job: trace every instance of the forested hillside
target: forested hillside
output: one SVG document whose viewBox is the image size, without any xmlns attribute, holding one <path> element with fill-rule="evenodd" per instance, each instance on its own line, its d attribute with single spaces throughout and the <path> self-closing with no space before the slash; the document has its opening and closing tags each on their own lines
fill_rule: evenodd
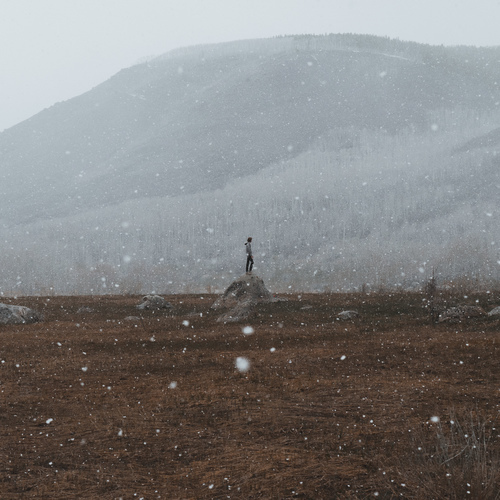
<svg viewBox="0 0 500 500">
<path fill-rule="evenodd" d="M 0 134 L 1 256 L 0 292 L 6 294 L 206 291 L 220 289 L 243 270 L 245 237 L 253 235 L 257 272 L 276 290 L 345 290 L 386 287 L 416 288 L 428 279 L 433 268 L 442 283 L 461 280 L 488 288 L 500 284 L 500 229 L 497 221 L 500 189 L 500 48 L 434 47 L 368 36 L 333 35 L 289 37 L 182 49 L 125 70 L 84 95 L 55 106 Z"/>
</svg>

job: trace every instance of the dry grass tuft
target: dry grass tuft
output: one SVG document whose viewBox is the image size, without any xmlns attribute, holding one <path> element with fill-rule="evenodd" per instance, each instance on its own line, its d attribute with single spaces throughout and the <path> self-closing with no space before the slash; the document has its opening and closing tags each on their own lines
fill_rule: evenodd
<svg viewBox="0 0 500 500">
<path fill-rule="evenodd" d="M 468 413 L 461 412 L 460 416 L 452 412 L 448 421 L 443 422 L 436 416 L 413 432 L 409 451 L 403 458 L 400 474 L 406 481 L 415 498 L 449 499 L 454 500 L 469 498 L 492 499 L 500 499 L 500 433 L 498 427 L 498 412 L 490 418 L 479 415 L 476 410 Z"/>
</svg>

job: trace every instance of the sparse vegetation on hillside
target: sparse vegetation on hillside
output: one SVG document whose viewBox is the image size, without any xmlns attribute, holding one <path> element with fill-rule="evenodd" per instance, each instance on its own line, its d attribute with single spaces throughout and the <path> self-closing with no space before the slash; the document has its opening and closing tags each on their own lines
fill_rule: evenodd
<svg viewBox="0 0 500 500">
<path fill-rule="evenodd" d="M 241 273 L 241 242 L 250 231 L 256 238 L 256 268 L 275 289 L 351 291 L 365 289 L 417 289 L 426 282 L 433 267 L 441 283 L 467 280 L 487 290 L 500 284 L 500 263 L 498 216 L 500 131 L 499 49 L 433 47 L 384 38 L 343 35 L 316 37 L 308 35 L 183 49 L 125 70 L 85 95 L 54 107 L 0 134 L 0 238 L 2 242 L 0 291 L 3 295 L 176 292 L 218 290 Z"/>
</svg>

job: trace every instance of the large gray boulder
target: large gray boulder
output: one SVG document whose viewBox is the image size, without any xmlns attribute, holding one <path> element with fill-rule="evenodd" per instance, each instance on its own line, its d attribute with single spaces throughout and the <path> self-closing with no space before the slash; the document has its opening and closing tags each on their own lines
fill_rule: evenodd
<svg viewBox="0 0 500 500">
<path fill-rule="evenodd" d="M 171 303 L 167 301 L 162 297 L 158 295 L 147 295 L 142 298 L 143 302 L 135 307 L 138 309 L 143 310 L 153 310 L 172 309 L 173 307 Z"/>
<path fill-rule="evenodd" d="M 221 296 L 214 303 L 211 308 L 218 311 L 225 311 L 216 321 L 223 322 L 236 322 L 244 320 L 250 315 L 257 304 L 262 303 L 267 303 L 275 301 L 272 294 L 268 291 L 262 279 L 252 273 L 243 275 L 232 283 Z"/>
<path fill-rule="evenodd" d="M 458 322 L 471 319 L 487 315 L 484 309 L 479 306 L 469 305 L 460 305 L 455 307 L 452 307 L 441 313 L 438 318 L 438 323 L 445 322 Z"/>
<path fill-rule="evenodd" d="M 41 321 L 41 315 L 37 312 L 25 306 L 12 305 L 0 303 L 0 324 L 20 324 L 35 323 Z"/>
</svg>

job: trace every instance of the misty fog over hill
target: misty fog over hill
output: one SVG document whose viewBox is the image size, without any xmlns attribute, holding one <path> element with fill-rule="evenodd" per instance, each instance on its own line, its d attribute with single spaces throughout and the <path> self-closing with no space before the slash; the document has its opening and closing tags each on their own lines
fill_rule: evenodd
<svg viewBox="0 0 500 500">
<path fill-rule="evenodd" d="M 254 236 L 255 270 L 274 290 L 344 290 L 422 286 L 434 270 L 441 283 L 463 280 L 486 287 L 500 284 L 500 228 L 498 222 L 500 172 L 500 48 L 438 47 L 362 35 L 300 36 L 237 42 L 180 49 L 122 71 L 85 94 L 54 106 L 0 134 L 0 240 L 2 244 L 0 294 L 172 292 L 218 290 L 244 271 L 244 240 Z"/>
</svg>

